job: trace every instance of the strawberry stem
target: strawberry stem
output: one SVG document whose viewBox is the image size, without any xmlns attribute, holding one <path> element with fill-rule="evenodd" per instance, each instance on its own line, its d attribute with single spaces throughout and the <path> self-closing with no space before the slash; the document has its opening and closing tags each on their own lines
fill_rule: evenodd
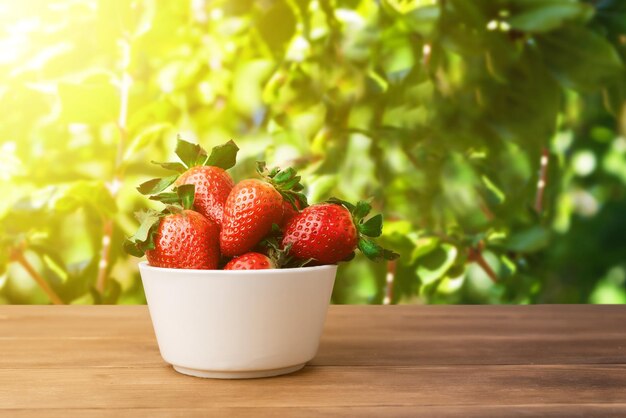
<svg viewBox="0 0 626 418">
<path fill-rule="evenodd" d="M 308 206 L 306 195 L 302 191 L 305 187 L 300 183 L 301 177 L 297 175 L 296 170 L 291 167 L 282 170 L 276 167 L 268 170 L 265 161 L 257 161 L 257 172 L 280 193 L 284 200 L 290 203 L 296 211 L 300 210 Z"/>
</svg>

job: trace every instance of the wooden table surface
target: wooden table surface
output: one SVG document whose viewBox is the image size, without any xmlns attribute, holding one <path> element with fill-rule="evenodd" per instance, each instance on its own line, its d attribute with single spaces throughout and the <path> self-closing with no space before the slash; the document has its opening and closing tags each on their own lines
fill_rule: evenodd
<svg viewBox="0 0 626 418">
<path fill-rule="evenodd" d="M 0 415 L 14 417 L 123 416 L 320 416 L 442 416 L 477 417 L 501 416 L 626 417 L 626 306 L 569 306 L 331 306 L 317 357 L 300 372 L 276 378 L 233 381 L 199 379 L 178 374 L 161 360 L 146 306 L 0 306 Z"/>
</svg>

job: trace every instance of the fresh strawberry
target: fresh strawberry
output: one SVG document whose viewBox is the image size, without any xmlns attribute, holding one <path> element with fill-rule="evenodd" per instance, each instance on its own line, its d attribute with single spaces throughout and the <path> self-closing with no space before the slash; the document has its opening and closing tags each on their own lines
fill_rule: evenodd
<svg viewBox="0 0 626 418">
<path fill-rule="evenodd" d="M 168 204 L 176 201 L 177 197 L 175 193 L 160 193 L 171 185 L 179 186 L 192 183 L 195 187 L 195 209 L 203 215 L 221 226 L 224 204 L 234 184 L 233 180 L 225 170 L 230 169 L 235 164 L 238 148 L 234 142 L 230 141 L 220 146 L 214 147 L 210 155 L 201 147 L 178 138 L 176 153 L 183 163 L 157 163 L 165 168 L 180 173 L 169 177 L 150 180 L 142 184 L 138 189 L 142 194 L 155 195 L 150 198 Z"/>
<path fill-rule="evenodd" d="M 234 258 L 229 262 L 225 265 L 224 270 L 251 270 L 268 269 L 272 269 L 276 268 L 276 267 L 270 258 L 266 255 L 254 252 L 249 252 Z"/>
<path fill-rule="evenodd" d="M 234 182 L 230 176 L 224 169 L 214 166 L 197 166 L 191 168 L 182 174 L 173 185 L 178 186 L 185 184 L 193 184 L 195 187 L 195 202 L 194 206 L 196 210 L 221 226 L 223 214 L 224 206 L 230 192 L 234 186 Z"/>
<path fill-rule="evenodd" d="M 219 261 L 219 230 L 218 225 L 197 212 L 189 210 L 184 210 L 179 213 L 172 213 L 162 218 L 159 225 L 154 242 L 155 248 L 145 252 L 150 265 L 160 267 L 187 269 L 216 269 Z"/>
<path fill-rule="evenodd" d="M 379 246 L 371 240 L 364 237 L 376 237 L 382 234 L 382 215 L 376 215 L 363 223 L 363 218 L 368 214 L 371 208 L 367 202 L 360 202 L 355 206 L 347 202 L 334 199 L 327 203 L 323 203 L 310 206 L 304 209 L 286 225 L 282 242 L 283 247 L 291 246 L 290 255 L 300 259 L 312 259 L 322 264 L 332 264 L 350 259 L 357 247 L 369 258 L 377 261 L 383 259 L 396 259 L 398 255 Z"/>
<path fill-rule="evenodd" d="M 125 248 L 128 253 L 140 257 L 145 253 L 151 266 L 184 269 L 216 269 L 220 258 L 219 247 L 219 228 L 217 224 L 197 212 L 187 209 L 193 205 L 194 185 L 184 185 L 175 190 L 184 206 L 170 205 L 163 213 L 149 212 L 143 215 L 142 223 L 136 234 L 125 242 Z"/>
<path fill-rule="evenodd" d="M 265 181 L 254 179 L 243 180 L 234 186 L 226 201 L 220 237 L 220 246 L 222 254 L 229 257 L 240 255 L 250 251 L 266 236 L 271 232 L 274 224 L 279 225 L 283 218 L 283 201 L 286 200 L 295 205 L 295 200 L 299 201 L 301 205 L 306 206 L 306 199 L 300 191 L 302 187 L 299 182 L 300 178 L 293 169 L 267 171 L 264 163 L 259 163 L 259 172 L 265 177 Z"/>
<path fill-rule="evenodd" d="M 220 238 L 220 246 L 223 256 L 235 256 L 243 254 L 249 251 L 259 243 L 272 229 L 272 224 L 278 224 L 281 220 L 283 215 L 282 206 L 283 199 L 279 192 L 270 184 L 256 179 L 248 179 L 240 182 L 233 188 L 225 204 L 223 223 Z"/>
</svg>

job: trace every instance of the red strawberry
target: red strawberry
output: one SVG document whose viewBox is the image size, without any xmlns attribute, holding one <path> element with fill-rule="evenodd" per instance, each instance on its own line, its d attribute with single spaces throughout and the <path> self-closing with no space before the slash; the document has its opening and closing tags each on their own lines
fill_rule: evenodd
<svg viewBox="0 0 626 418">
<path fill-rule="evenodd" d="M 220 258 L 219 249 L 219 230 L 218 225 L 197 212 L 189 210 L 167 215 L 161 219 L 154 241 L 154 249 L 145 251 L 150 266 L 184 269 L 216 269 Z"/>
<path fill-rule="evenodd" d="M 238 148 L 234 142 L 230 141 L 225 144 L 213 148 L 210 157 L 203 148 L 198 145 L 187 142 L 179 138 L 177 144 L 176 153 L 183 163 L 158 163 L 165 168 L 176 171 L 180 173 L 168 177 L 151 180 L 140 185 L 138 189 L 143 194 L 154 194 L 150 199 L 169 204 L 175 202 L 178 198 L 177 193 L 160 193 L 172 184 L 178 187 L 187 184 L 193 184 L 195 188 L 195 209 L 203 215 L 221 226 L 224 204 L 234 184 L 233 180 L 225 170 L 230 168 L 235 164 Z"/>
<path fill-rule="evenodd" d="M 185 184 L 193 184 L 195 187 L 195 209 L 202 214 L 215 222 L 220 226 L 222 221 L 224 205 L 228 196 L 234 185 L 233 181 L 229 174 L 221 168 L 213 166 L 197 166 L 191 168 L 182 174 L 173 185 L 178 186 Z"/>
<path fill-rule="evenodd" d="M 270 258 L 263 254 L 258 253 L 254 252 L 250 252 L 242 255 L 238 257 L 233 258 L 230 262 L 228 262 L 224 268 L 224 270 L 251 270 L 268 269 L 272 269 L 276 268 L 276 267 Z"/>
<path fill-rule="evenodd" d="M 143 214 L 141 225 L 136 233 L 124 243 L 125 250 L 132 255 L 140 257 L 146 254 L 150 266 L 186 269 L 216 269 L 220 258 L 219 245 L 219 228 L 217 224 L 197 212 L 187 209 L 193 206 L 194 185 L 181 185 L 175 192 L 182 206 L 170 205 L 162 213 L 150 212 Z"/>
<path fill-rule="evenodd" d="M 300 178 L 292 168 L 282 170 L 274 169 L 270 171 L 266 170 L 264 163 L 259 163 L 258 171 L 264 176 L 265 181 L 250 179 L 239 182 L 231 191 L 225 204 L 220 241 L 220 246 L 222 254 L 230 257 L 240 255 L 250 251 L 265 237 L 272 231 L 273 224 L 279 225 L 283 218 L 283 200 L 292 202 L 299 201 L 302 206 L 306 206 L 306 199 L 303 194 L 298 192 L 303 189 L 299 182 Z"/>
<path fill-rule="evenodd" d="M 234 256 L 243 254 L 249 251 L 259 243 L 272 229 L 272 224 L 278 224 L 281 220 L 283 215 L 282 206 L 283 199 L 279 192 L 270 184 L 257 179 L 248 179 L 240 182 L 233 188 L 225 204 L 223 223 L 220 238 L 220 246 L 223 256 Z"/>
<path fill-rule="evenodd" d="M 363 223 L 363 218 L 368 214 L 371 208 L 369 204 L 360 201 L 356 206 L 345 202 L 334 199 L 327 203 L 317 204 L 304 209 L 286 225 L 282 242 L 283 248 L 291 245 L 290 255 L 300 259 L 313 259 L 322 264 L 332 264 L 349 259 L 353 254 L 357 247 L 367 256 L 373 260 L 388 259 L 395 259 L 398 255 L 388 250 L 383 249 L 365 236 L 377 237 L 382 233 L 382 215 L 377 215 Z"/>
</svg>

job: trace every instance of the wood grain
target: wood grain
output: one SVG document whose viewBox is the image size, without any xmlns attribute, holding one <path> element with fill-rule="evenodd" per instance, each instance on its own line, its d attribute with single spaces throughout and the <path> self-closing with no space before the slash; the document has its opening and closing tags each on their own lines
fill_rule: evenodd
<svg viewBox="0 0 626 418">
<path fill-rule="evenodd" d="M 203 380 L 177 374 L 160 359 L 146 306 L 68 306 L 0 306 L 0 415 L 13 416 L 162 416 L 317 416 L 321 414 L 343 416 L 567 416 L 626 416 L 626 306 L 331 306 L 318 356 L 300 373 L 269 379 L 234 381 Z"/>
</svg>

